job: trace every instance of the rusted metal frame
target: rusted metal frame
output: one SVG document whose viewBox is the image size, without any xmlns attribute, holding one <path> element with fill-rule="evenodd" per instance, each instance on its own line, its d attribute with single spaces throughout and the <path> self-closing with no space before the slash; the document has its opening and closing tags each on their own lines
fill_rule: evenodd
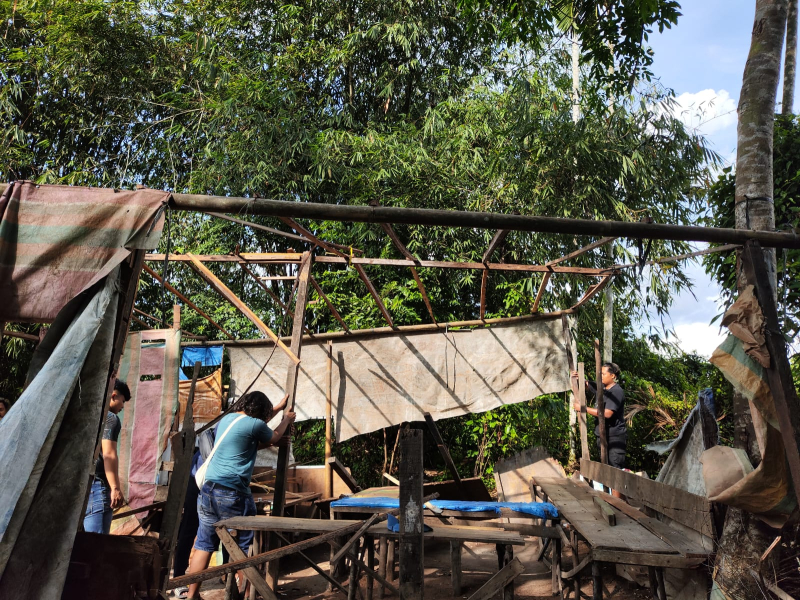
<svg viewBox="0 0 800 600">
<path fill-rule="evenodd" d="M 395 246 L 400 252 L 404 256 L 409 260 L 419 263 L 419 259 L 412 254 L 399 238 L 393 228 L 388 223 L 382 223 L 381 226 L 390 238 Z M 436 323 L 436 319 L 425 287 L 420 278 L 416 267 L 412 266 L 410 269 L 413 277 L 422 296 L 427 309 L 434 323 Z"/>
<path fill-rule="evenodd" d="M 648 261 L 643 264 L 650 266 L 672 262 L 705 255 L 736 250 L 742 248 L 742 244 L 727 244 L 719 246 L 689 253 L 656 259 Z M 618 269 L 627 269 L 641 266 L 637 263 L 631 263 L 614 266 Z"/>
<path fill-rule="evenodd" d="M 187 254 L 192 260 L 190 264 L 195 272 L 201 277 L 216 291 L 224 297 L 253 323 L 266 336 L 273 340 L 295 364 L 299 364 L 299 359 L 261 319 L 240 299 L 215 275 L 200 261 L 195 258 L 191 254 Z"/>
<path fill-rule="evenodd" d="M 149 318 L 154 321 L 160 326 L 162 322 L 161 320 L 152 315 L 141 310 L 137 308 L 134 308 L 134 312 L 138 313 L 144 316 Z"/>
<path fill-rule="evenodd" d="M 498 246 L 502 243 L 510 232 L 510 230 L 506 229 L 502 229 L 497 231 L 490 242 L 488 247 L 483 256 L 482 262 L 487 263 L 496 250 Z"/>
<path fill-rule="evenodd" d="M 208 315 L 198 307 L 190 300 L 170 284 L 166 282 L 163 282 L 165 288 L 205 319 L 212 325 L 232 340 L 236 338 L 228 332 Z M 162 280 L 161 276 L 145 264 L 141 267 L 157 281 L 162 284 Z"/>
<path fill-rule="evenodd" d="M 274 301 L 278 303 L 285 315 L 289 316 L 291 319 L 291 310 L 290 306 L 286 304 L 262 281 L 249 269 L 246 263 L 239 263 L 240 267 L 254 279 L 255 281 Z M 294 282 L 291 296 L 294 296 L 294 291 L 297 285 L 297 278 L 293 278 Z M 312 333 L 304 323 L 305 330 L 308 334 L 312 334 Z"/>
<path fill-rule="evenodd" d="M 136 322 L 143 326 L 145 329 L 149 330 L 153 329 L 153 327 L 135 315 L 131 315 L 131 319 Z"/>
<path fill-rule="evenodd" d="M 532 307 L 531 312 L 534 313 L 538 312 L 540 303 L 544 292 L 548 284 L 550 278 L 552 274 L 552 271 L 548 271 L 544 273 L 544 274 Z"/>
<path fill-rule="evenodd" d="M 332 314 L 343 328 L 345 331 L 350 332 L 349 328 L 333 304 L 321 288 L 313 276 L 310 276 L 310 281 L 315 290 L 322 299 L 324 300 Z"/>
<path fill-rule="evenodd" d="M 372 282 L 369 278 L 361 265 L 357 264 L 352 265 L 364 283 L 378 306 L 378 307 L 384 318 L 390 327 L 394 328 L 394 325 L 390 315 L 383 302 L 377 290 Z"/>
<path fill-rule="evenodd" d="M 341 252 L 337 247 L 342 245 L 335 244 L 322 240 L 292 219 L 288 217 L 279 217 L 280 220 L 291 227 L 300 234 L 309 239 L 313 244 L 317 245 L 330 252 L 338 256 L 347 258 L 347 255 Z M 345 250 L 349 250 L 349 247 L 345 247 Z"/>
<path fill-rule="evenodd" d="M 594 249 L 604 245 L 617 239 L 616 237 L 604 237 L 577 250 L 562 257 L 546 263 L 546 266 L 552 266 L 568 260 L 582 255 Z"/>
<path fill-rule="evenodd" d="M 314 241 L 303 236 L 281 231 L 280 230 L 258 224 L 245 220 L 214 212 L 207 212 L 211 216 L 226 220 L 259 230 L 271 233 L 291 239 L 299 240 L 305 243 L 315 244 Z M 328 242 L 329 245 L 345 250 L 351 251 L 358 253 L 363 253 L 362 250 L 339 244 Z"/>
<path fill-rule="evenodd" d="M 479 317 L 482 321 L 485 317 L 486 301 L 487 288 L 488 284 L 488 270 L 484 270 L 482 274 L 481 280 L 480 299 L 480 308 Z"/>
<path fill-rule="evenodd" d="M 613 277 L 609 275 L 604 277 L 600 282 L 589 288 L 582 298 L 577 303 L 568 310 L 574 311 L 585 305 L 588 301 L 606 287 Z"/>
</svg>

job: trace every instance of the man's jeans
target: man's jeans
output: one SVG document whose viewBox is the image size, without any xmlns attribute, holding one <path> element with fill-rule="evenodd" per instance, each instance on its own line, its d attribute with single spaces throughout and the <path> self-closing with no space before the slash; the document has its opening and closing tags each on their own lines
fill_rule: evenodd
<svg viewBox="0 0 800 600">
<path fill-rule="evenodd" d="M 113 513 L 111 506 L 110 495 L 110 489 L 107 483 L 100 479 L 94 479 L 91 487 L 84 520 L 84 530 L 87 532 L 108 534 L 110 530 Z"/>
</svg>

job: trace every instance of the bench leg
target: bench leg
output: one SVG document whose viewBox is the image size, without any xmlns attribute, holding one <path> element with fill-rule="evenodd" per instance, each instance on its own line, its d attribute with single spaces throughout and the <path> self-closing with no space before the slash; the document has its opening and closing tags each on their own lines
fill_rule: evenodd
<svg viewBox="0 0 800 600">
<path fill-rule="evenodd" d="M 355 600 L 358 587 L 358 566 L 355 560 L 351 559 L 350 562 L 349 585 L 348 592 L 348 600 Z M 356 557 L 359 553 L 359 540 L 355 544 L 353 549 Z"/>
<path fill-rule="evenodd" d="M 397 554 L 397 539 L 390 539 L 388 543 L 388 548 L 386 570 L 386 580 L 390 583 L 394 583 L 395 565 Z"/>
<path fill-rule="evenodd" d="M 653 599 L 654 600 L 660 600 L 659 597 L 658 585 L 656 572 L 656 568 L 652 566 L 648 566 L 648 575 L 649 585 Z"/>
<path fill-rule="evenodd" d="M 461 595 L 462 583 L 462 549 L 463 543 L 458 541 L 450 541 L 451 565 L 451 580 L 453 596 L 457 597 Z"/>
<path fill-rule="evenodd" d="M 561 576 L 561 557 L 562 543 L 560 537 L 552 540 L 553 550 L 551 565 L 552 585 L 552 595 L 556 596 L 561 594 L 562 585 Z"/>
<path fill-rule="evenodd" d="M 593 600 L 603 600 L 603 583 L 602 578 L 601 563 L 597 561 L 592 561 Z"/>
<path fill-rule="evenodd" d="M 658 586 L 658 591 L 660 600 L 667 600 L 667 597 L 665 587 L 664 568 L 657 568 L 656 573 L 657 582 Z"/>
<path fill-rule="evenodd" d="M 365 536 L 365 542 L 367 545 L 367 565 L 370 570 L 375 570 L 375 555 L 374 538 L 371 536 Z M 373 592 L 374 582 L 372 577 L 367 577 L 365 582 L 366 586 L 366 600 L 373 600 Z"/>
<path fill-rule="evenodd" d="M 579 564 L 579 554 L 577 533 L 573 528 L 570 533 L 571 550 L 573 562 L 573 569 Z M 575 600 L 580 600 L 580 575 L 576 574 L 574 578 L 574 588 Z"/>
<path fill-rule="evenodd" d="M 382 576 L 385 580 L 387 577 L 387 566 L 388 544 L 388 540 L 387 536 L 383 535 L 379 537 L 378 574 Z M 383 584 L 378 586 L 377 596 L 378 600 L 383 600 L 384 596 L 384 588 Z"/>
</svg>

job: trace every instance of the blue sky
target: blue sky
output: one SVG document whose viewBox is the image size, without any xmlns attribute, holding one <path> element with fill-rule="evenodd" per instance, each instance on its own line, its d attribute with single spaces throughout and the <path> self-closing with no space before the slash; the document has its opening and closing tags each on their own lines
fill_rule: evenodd
<svg viewBox="0 0 800 600">
<path fill-rule="evenodd" d="M 656 32 L 650 36 L 649 42 L 654 51 L 653 71 L 664 86 L 673 90 L 681 106 L 683 120 L 706 135 L 712 146 L 729 164 L 735 162 L 736 136 L 736 111 L 744 67 L 749 50 L 756 0 L 683 0 L 678 26 L 660 34 Z M 709 356 L 720 340 L 719 327 L 708 324 L 718 311 L 715 300 L 719 292 L 700 267 L 687 262 L 685 266 L 695 283 L 694 295 L 687 293 L 677 297 L 669 314 L 681 348 Z M 778 98 L 782 95 L 779 85 Z"/>
</svg>

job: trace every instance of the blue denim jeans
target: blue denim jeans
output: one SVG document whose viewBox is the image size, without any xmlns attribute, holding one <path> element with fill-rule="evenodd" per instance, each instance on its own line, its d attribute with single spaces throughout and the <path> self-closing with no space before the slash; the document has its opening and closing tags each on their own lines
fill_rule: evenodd
<svg viewBox="0 0 800 600">
<path fill-rule="evenodd" d="M 216 523 L 225 519 L 241 516 L 255 516 L 256 508 L 251 494 L 239 491 L 213 483 L 207 482 L 203 485 L 197 504 L 199 526 L 194 546 L 195 549 L 214 553 L 219 546 L 220 541 L 215 528 Z M 253 531 L 237 530 L 237 544 L 246 555 L 253 540 Z"/>
<path fill-rule="evenodd" d="M 87 532 L 108 534 L 110 530 L 113 513 L 111 506 L 110 495 L 110 489 L 107 483 L 100 479 L 94 479 L 92 483 L 84 519 L 84 530 Z"/>
</svg>

